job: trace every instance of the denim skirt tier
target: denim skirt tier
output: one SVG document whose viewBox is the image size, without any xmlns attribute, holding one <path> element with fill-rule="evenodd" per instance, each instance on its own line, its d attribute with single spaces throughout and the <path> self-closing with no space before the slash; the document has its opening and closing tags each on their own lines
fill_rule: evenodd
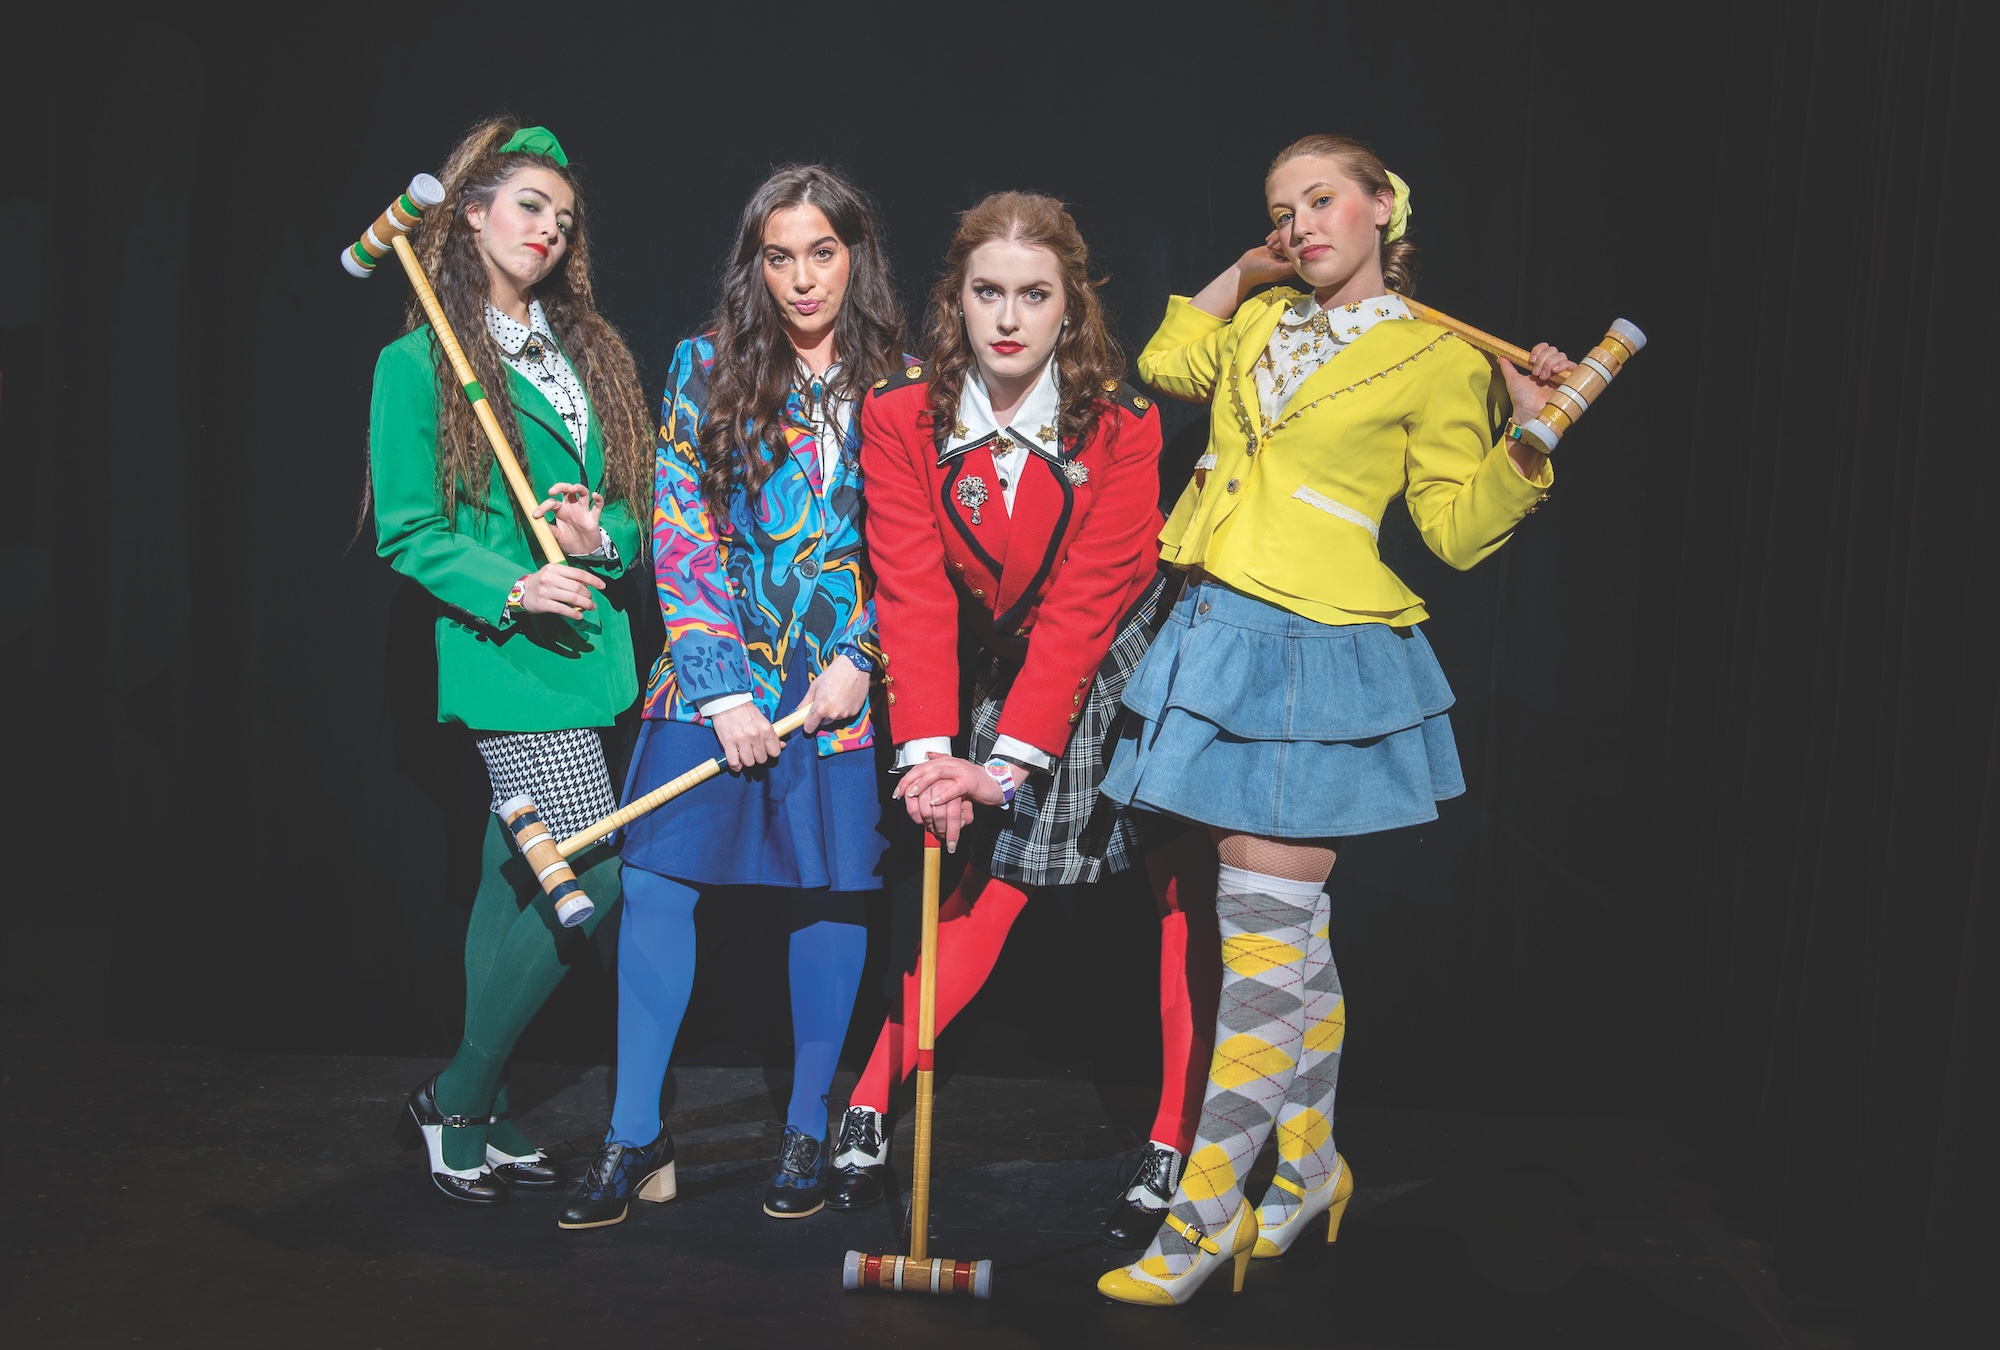
<svg viewBox="0 0 2000 1350">
<path fill-rule="evenodd" d="M 1114 801 L 1229 830 L 1277 838 L 1340 838 L 1435 820 L 1437 802 L 1463 793 L 1464 783 L 1447 712 L 1455 699 L 1430 647 L 1416 627 L 1398 629 L 1377 623 L 1328 626 L 1205 579 L 1186 588 L 1123 696 L 1129 711 L 1101 790 Z"/>
<path fill-rule="evenodd" d="M 855 891 L 880 889 L 882 857 L 888 842 L 881 829 L 881 782 L 872 748 L 820 756 L 813 737 L 795 732 L 775 760 L 737 775 L 726 770 L 624 828 L 619 849 L 624 862 L 695 886 L 757 886 Z M 626 803 L 722 753 L 712 728 L 701 724 L 649 718 L 643 722 L 621 799 Z M 798 706 L 810 685 L 801 656 L 788 674 L 780 705 L 786 711 Z"/>
</svg>

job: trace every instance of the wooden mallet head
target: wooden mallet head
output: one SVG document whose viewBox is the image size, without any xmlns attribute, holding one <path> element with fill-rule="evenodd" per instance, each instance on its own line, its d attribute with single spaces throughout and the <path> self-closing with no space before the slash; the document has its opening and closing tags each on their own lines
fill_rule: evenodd
<svg viewBox="0 0 2000 1350">
<path fill-rule="evenodd" d="M 341 264 L 353 276 L 364 279 L 370 276 L 379 262 L 391 252 L 391 239 L 398 235 L 406 235 L 419 224 L 428 210 L 444 201 L 444 188 L 435 177 L 427 173 L 418 173 L 411 181 L 406 191 L 395 200 L 355 243 L 342 251 Z"/>
<path fill-rule="evenodd" d="M 846 1255 L 843 1270 L 843 1288 L 848 1292 L 872 1290 L 968 1296 L 985 1301 L 991 1297 L 992 1261 L 961 1262 L 948 1258 L 918 1258 L 895 1255 L 874 1255 L 851 1250 Z"/>
<path fill-rule="evenodd" d="M 594 904 L 576 878 L 573 870 L 558 849 L 556 840 L 531 799 L 524 794 L 510 799 L 499 808 L 499 813 L 540 884 L 553 903 L 557 918 L 564 927 L 573 927 L 582 923 L 594 913 Z"/>
<path fill-rule="evenodd" d="M 1625 364 L 1646 346 L 1646 336 L 1637 326 L 1622 318 L 1614 320 L 1605 336 L 1556 387 L 1538 417 L 1519 424 L 1521 437 L 1547 455 L 1552 454 L 1558 442 L 1619 374 Z"/>
</svg>

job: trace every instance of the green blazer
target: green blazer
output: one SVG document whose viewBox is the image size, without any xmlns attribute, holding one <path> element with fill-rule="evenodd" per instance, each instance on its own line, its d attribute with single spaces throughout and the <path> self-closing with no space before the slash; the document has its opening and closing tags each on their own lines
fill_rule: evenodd
<svg viewBox="0 0 2000 1350">
<path fill-rule="evenodd" d="M 609 726 L 636 699 L 638 689 L 623 587 L 608 586 L 580 624 L 552 615 L 507 616 L 505 601 L 514 583 L 545 563 L 519 519 L 498 466 L 491 472 L 484 511 L 465 501 L 448 520 L 436 496 L 436 380 L 430 328 L 424 325 L 383 349 L 374 376 L 369 445 L 379 552 L 395 570 L 419 583 L 442 603 L 435 627 L 440 721 L 455 721 L 482 731 L 526 732 Z M 599 419 L 593 407 L 586 447 L 578 454 L 558 413 L 530 382 L 508 368 L 507 392 L 517 413 L 524 469 L 537 491 L 559 481 L 603 484 L 604 458 Z M 600 517 L 619 554 L 616 563 L 571 560 L 607 578 L 618 577 L 639 552 L 639 523 L 625 503 L 611 502 Z"/>
</svg>

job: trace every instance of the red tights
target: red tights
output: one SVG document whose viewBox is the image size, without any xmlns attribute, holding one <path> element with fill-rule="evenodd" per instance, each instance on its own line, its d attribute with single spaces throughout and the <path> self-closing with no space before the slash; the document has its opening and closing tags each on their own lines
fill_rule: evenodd
<svg viewBox="0 0 2000 1350">
<path fill-rule="evenodd" d="M 1160 1009 L 1163 1054 L 1161 1099 L 1149 1137 L 1186 1154 L 1191 1150 L 1209 1070 L 1220 983 L 1220 941 L 1215 910 L 1216 861 L 1205 840 L 1188 837 L 1154 851 L 1146 860 L 1161 924 Z M 970 869 L 940 910 L 936 1016 L 939 1032 L 976 996 L 994 967 L 1012 925 L 1030 897 L 1021 888 Z M 851 1104 L 887 1112 L 893 1080 L 905 1079 L 916 1063 L 917 972 L 905 974 L 900 1008 L 893 1009 L 851 1098 Z M 913 1014 L 902 1022 L 903 1008 Z"/>
</svg>

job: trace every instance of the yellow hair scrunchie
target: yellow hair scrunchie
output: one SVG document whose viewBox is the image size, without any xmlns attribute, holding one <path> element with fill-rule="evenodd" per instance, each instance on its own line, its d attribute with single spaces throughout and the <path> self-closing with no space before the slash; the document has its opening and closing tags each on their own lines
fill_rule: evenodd
<svg viewBox="0 0 2000 1350">
<path fill-rule="evenodd" d="M 1410 200 L 1410 190 L 1406 182 L 1393 172 L 1386 172 L 1392 186 L 1394 195 L 1391 217 L 1387 226 L 1385 238 L 1386 242 L 1393 242 L 1404 236 L 1411 213 Z"/>
</svg>

